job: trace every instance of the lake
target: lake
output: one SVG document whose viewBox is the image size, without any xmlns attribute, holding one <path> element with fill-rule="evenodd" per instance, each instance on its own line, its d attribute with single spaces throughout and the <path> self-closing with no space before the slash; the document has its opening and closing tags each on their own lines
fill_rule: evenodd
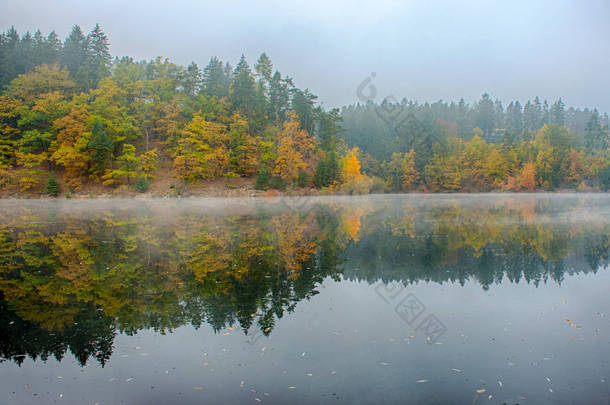
<svg viewBox="0 0 610 405">
<path fill-rule="evenodd" d="M 339 404 L 404 403 L 610 404 L 610 196 L 602 194 L 467 195 L 417 195 L 349 197 L 273 197 L 266 199 L 101 200 L 0 200 L 0 384 L 2 403 L 131 404 L 170 403 L 328 403 Z"/>
</svg>

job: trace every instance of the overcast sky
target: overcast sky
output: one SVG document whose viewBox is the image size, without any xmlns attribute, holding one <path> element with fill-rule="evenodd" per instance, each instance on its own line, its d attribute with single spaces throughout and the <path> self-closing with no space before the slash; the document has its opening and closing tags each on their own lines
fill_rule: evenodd
<svg viewBox="0 0 610 405">
<path fill-rule="evenodd" d="M 595 106 L 610 112 L 610 0 L 536 1 L 392 1 L 374 0 L 364 2 L 353 0 L 264 1 L 140 0 L 0 0 L 0 27 L 4 32 L 13 24 L 21 33 L 39 28 L 46 34 L 53 29 L 64 39 L 73 24 L 78 24 L 87 32 L 98 22 L 110 38 L 112 55 L 128 55 L 139 59 L 163 56 L 183 65 L 195 60 L 202 67 L 214 55 L 234 65 L 243 52 L 251 65 L 264 50 L 283 74 L 293 77 L 298 87 L 311 89 L 327 107 L 338 106 L 358 101 L 356 90 L 359 84 L 373 72 L 378 101 L 389 95 L 422 101 L 457 100 L 462 97 L 471 102 L 485 92 L 506 102 L 513 99 L 524 101 L 538 95 L 551 101 L 561 96 L 566 104 L 580 107 Z"/>
</svg>

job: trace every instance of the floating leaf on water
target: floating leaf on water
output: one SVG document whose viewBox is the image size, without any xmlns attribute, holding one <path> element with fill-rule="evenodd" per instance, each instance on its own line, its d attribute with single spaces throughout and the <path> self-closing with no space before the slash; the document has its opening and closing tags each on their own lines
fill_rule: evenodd
<svg viewBox="0 0 610 405">
<path fill-rule="evenodd" d="M 331 374 L 331 375 L 335 375 L 338 373 L 336 371 L 332 371 Z"/>
<path fill-rule="evenodd" d="M 380 364 L 384 366 L 389 366 L 390 364 L 386 362 L 381 362 Z"/>
<path fill-rule="evenodd" d="M 549 377 L 545 377 L 548 382 L 549 382 L 550 384 L 551 380 Z"/>
<path fill-rule="evenodd" d="M 295 389 L 297 388 L 294 386 L 289 386 L 288 389 L 292 389 L 290 390 Z"/>
<path fill-rule="evenodd" d="M 268 396 L 269 398 L 270 394 L 266 392 L 265 391 L 263 395 L 266 396 Z"/>
<path fill-rule="evenodd" d="M 572 319 L 568 318 L 564 319 L 568 322 L 572 322 Z"/>
<path fill-rule="evenodd" d="M 195 386 L 197 387 L 193 387 L 193 390 L 198 391 L 202 390 L 204 388 L 200 386 Z"/>
<path fill-rule="evenodd" d="M 503 385 L 502 381 L 498 381 L 499 386 L 502 387 L 503 387 Z"/>
<path fill-rule="evenodd" d="M 231 334 L 229 333 L 231 332 L 226 332 L 222 334 L 225 336 Z"/>
<path fill-rule="evenodd" d="M 547 389 L 549 390 L 549 392 L 553 393 L 554 392 L 552 388 Z"/>
<path fill-rule="evenodd" d="M 251 389 L 249 390 L 253 393 L 257 393 L 257 390 L 253 389 Z"/>
<path fill-rule="evenodd" d="M 58 375 L 57 378 L 59 379 L 63 379 L 63 376 Z"/>
<path fill-rule="evenodd" d="M 207 361 L 202 364 L 205 366 L 207 366 L 212 364 L 212 362 L 211 361 Z"/>
<path fill-rule="evenodd" d="M 417 380 L 416 383 L 425 383 L 429 381 L 426 379 L 419 379 L 421 380 Z"/>
<path fill-rule="evenodd" d="M 142 348 L 140 346 L 136 346 L 135 349 L 135 350 L 139 350 Z"/>
<path fill-rule="evenodd" d="M 125 382 L 129 382 L 133 380 L 133 379 L 134 378 L 130 377 L 126 379 Z"/>
<path fill-rule="evenodd" d="M 256 398 L 254 398 L 256 402 L 262 402 L 261 399 L 254 397 Z"/>
<path fill-rule="evenodd" d="M 242 380 L 240 383 L 240 387 L 243 388 L 245 384 L 245 381 Z"/>
<path fill-rule="evenodd" d="M 476 392 L 479 394 L 485 393 L 486 391 L 486 389 L 482 388 L 481 389 L 477 389 Z"/>
<path fill-rule="evenodd" d="M 458 373 L 462 372 L 462 370 L 456 368 L 452 368 L 451 370 Z"/>
<path fill-rule="evenodd" d="M 311 373 L 306 373 L 307 376 L 311 377 L 314 375 Z"/>
</svg>

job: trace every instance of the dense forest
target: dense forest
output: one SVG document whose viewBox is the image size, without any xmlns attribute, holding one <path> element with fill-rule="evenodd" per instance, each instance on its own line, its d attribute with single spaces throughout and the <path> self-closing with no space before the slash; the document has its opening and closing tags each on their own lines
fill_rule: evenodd
<svg viewBox="0 0 610 405">
<path fill-rule="evenodd" d="M 371 103 L 327 111 L 317 104 L 317 97 L 308 90 L 296 87 L 292 79 L 274 69 L 271 60 L 264 52 L 251 68 L 243 55 L 235 66 L 212 57 L 202 69 L 194 62 L 185 67 L 161 58 L 140 62 L 128 57 L 111 58 L 108 39 L 98 24 L 87 35 L 76 25 L 63 43 L 54 32 L 20 35 L 13 27 L 0 36 L 0 188 L 5 195 L 70 193 L 97 184 L 98 190 L 145 191 L 154 183 L 170 179 L 161 195 L 186 195 L 199 184 L 220 181 L 229 187 L 248 184 L 259 190 L 293 190 L 348 193 L 428 191 L 521 191 L 574 189 L 585 190 L 608 190 L 610 186 L 609 118 L 596 110 L 567 108 L 560 99 L 550 105 L 537 97 L 523 105 L 513 101 L 506 107 L 486 94 L 472 107 L 465 102 L 421 104 L 412 101 Z"/>
</svg>

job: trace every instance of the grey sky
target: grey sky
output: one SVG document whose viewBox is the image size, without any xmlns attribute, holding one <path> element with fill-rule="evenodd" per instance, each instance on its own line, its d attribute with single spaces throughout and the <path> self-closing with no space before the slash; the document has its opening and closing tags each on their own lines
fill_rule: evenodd
<svg viewBox="0 0 610 405">
<path fill-rule="evenodd" d="M 378 90 L 377 100 L 389 95 L 422 101 L 457 100 L 462 97 L 471 102 L 485 92 L 504 101 L 515 99 L 523 101 L 538 95 L 551 101 L 561 96 L 568 105 L 598 107 L 610 112 L 610 2 L 606 0 L 502 1 L 357 1 L 351 0 L 263 1 L 121 0 L 90 1 L 76 0 L 0 0 L 0 28 L 4 31 L 13 24 L 21 32 L 40 28 L 45 34 L 54 29 L 63 39 L 74 23 L 89 31 L 98 21 L 109 36 L 113 55 L 148 59 L 160 55 L 184 65 L 193 60 L 203 67 L 213 54 L 234 64 L 243 52 L 252 65 L 260 53 L 265 50 L 282 74 L 291 75 L 300 88 L 308 87 L 328 107 L 355 102 L 357 85 L 372 72 L 376 73 L 374 83 Z"/>
</svg>

